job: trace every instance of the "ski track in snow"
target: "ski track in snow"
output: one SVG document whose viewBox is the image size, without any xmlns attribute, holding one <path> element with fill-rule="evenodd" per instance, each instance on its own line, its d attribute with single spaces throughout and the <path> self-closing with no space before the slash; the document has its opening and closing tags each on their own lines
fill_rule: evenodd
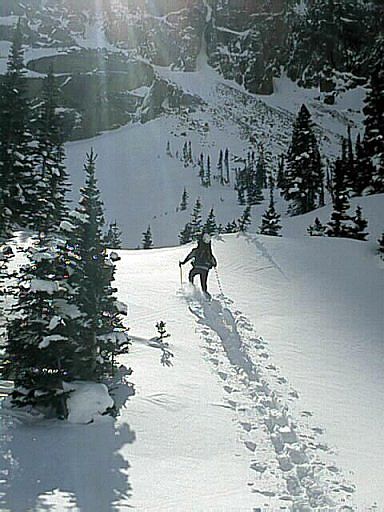
<svg viewBox="0 0 384 512">
<path fill-rule="evenodd" d="M 262 337 L 258 336 L 248 318 L 235 308 L 231 300 L 221 295 L 207 303 L 197 291 L 182 290 L 181 294 L 185 299 L 191 313 L 196 317 L 200 336 L 204 342 L 206 357 L 222 381 L 227 403 L 236 413 L 245 449 L 249 451 L 252 474 L 248 485 L 252 493 L 279 500 L 281 510 L 304 511 L 315 510 L 330 511 L 349 511 L 356 510 L 353 504 L 354 485 L 348 482 L 334 462 L 332 452 L 321 439 L 323 429 L 311 423 L 311 411 L 302 411 L 300 419 L 292 417 L 289 404 L 299 396 L 272 362 L 267 343 Z M 265 509 L 274 510 L 273 504 Z"/>
</svg>

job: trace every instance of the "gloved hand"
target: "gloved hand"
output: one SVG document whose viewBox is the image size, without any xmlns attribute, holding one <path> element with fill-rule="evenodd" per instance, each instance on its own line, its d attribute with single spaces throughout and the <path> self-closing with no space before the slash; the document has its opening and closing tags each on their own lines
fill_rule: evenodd
<svg viewBox="0 0 384 512">
<path fill-rule="evenodd" d="M 182 263 L 180 260 L 179 262 L 179 266 L 181 269 L 182 265 Z"/>
</svg>

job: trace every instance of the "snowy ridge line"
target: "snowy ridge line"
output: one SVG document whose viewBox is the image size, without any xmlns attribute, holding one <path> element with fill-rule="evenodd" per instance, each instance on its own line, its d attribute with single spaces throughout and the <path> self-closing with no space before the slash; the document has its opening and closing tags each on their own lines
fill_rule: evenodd
<svg viewBox="0 0 384 512">
<path fill-rule="evenodd" d="M 207 358 L 225 383 L 226 401 L 235 412 L 241 429 L 241 438 L 251 454 L 250 467 L 254 476 L 248 484 L 253 494 L 270 498 L 271 511 L 279 503 L 279 508 L 293 511 L 318 510 L 330 512 L 355 510 L 352 499 L 354 488 L 345 478 L 332 459 L 332 453 L 319 438 L 323 432 L 320 428 L 310 424 L 311 411 L 302 411 L 302 418 L 294 418 L 290 409 L 290 403 L 298 397 L 297 393 L 281 375 L 277 367 L 269 362 L 270 356 L 267 343 L 262 338 L 257 336 L 249 320 L 239 310 L 233 310 L 232 300 L 221 296 L 208 303 L 196 293 L 183 292 L 191 313 L 197 318 L 199 334 L 205 343 Z"/>
</svg>

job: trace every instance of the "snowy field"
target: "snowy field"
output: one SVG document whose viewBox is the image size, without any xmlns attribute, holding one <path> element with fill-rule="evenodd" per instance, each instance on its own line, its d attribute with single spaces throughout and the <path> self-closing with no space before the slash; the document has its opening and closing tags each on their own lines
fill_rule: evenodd
<svg viewBox="0 0 384 512">
<path fill-rule="evenodd" d="M 116 421 L 105 417 L 90 425 L 73 425 L 57 422 L 21 421 L 2 413 L 2 472 L 4 476 L 0 510 L 101 511 L 131 508 L 144 511 L 325 510 L 379 511 L 384 508 L 383 447 L 382 427 L 384 406 L 383 283 L 382 264 L 373 251 L 373 244 L 349 240 L 295 236 L 282 238 L 228 235 L 213 244 L 224 293 L 222 297 L 213 272 L 208 283 L 215 299 L 210 303 L 203 301 L 200 294 L 180 285 L 178 263 L 191 246 L 143 251 L 120 251 L 117 278 L 120 299 L 130 304 L 128 322 L 133 342 L 131 353 L 121 361 L 132 368 L 136 394 L 127 401 Z M 154 326 L 160 320 L 166 321 L 174 365 L 168 368 L 160 364 L 161 351 L 148 341 L 156 334 Z M 369 198 L 377 203 L 371 207 L 379 215 L 379 198 Z"/>
</svg>

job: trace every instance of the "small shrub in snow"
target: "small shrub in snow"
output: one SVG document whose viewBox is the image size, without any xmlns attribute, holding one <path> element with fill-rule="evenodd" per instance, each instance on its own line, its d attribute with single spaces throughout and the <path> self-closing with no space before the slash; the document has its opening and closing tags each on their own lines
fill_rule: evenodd
<svg viewBox="0 0 384 512">
<path fill-rule="evenodd" d="M 121 239 L 122 233 L 115 220 L 114 222 L 109 224 L 108 232 L 107 233 L 105 237 L 105 242 L 107 247 L 111 249 L 121 249 L 122 245 L 121 244 Z"/>
<path fill-rule="evenodd" d="M 241 217 L 238 219 L 237 224 L 240 232 L 246 232 L 251 224 L 251 210 L 250 206 L 247 206 L 244 211 Z"/>
<path fill-rule="evenodd" d="M 314 223 L 307 228 L 307 232 L 308 232 L 310 236 L 324 236 L 325 234 L 326 227 L 322 225 L 322 224 L 318 217 L 316 217 Z"/>
<path fill-rule="evenodd" d="M 362 214 L 362 210 L 360 206 L 357 206 L 355 213 L 355 215 L 351 217 L 353 224 L 351 228 L 351 232 L 350 237 L 356 239 L 361 240 L 365 240 L 368 235 L 366 231 L 368 224 L 367 220 L 363 218 Z"/>
<path fill-rule="evenodd" d="M 166 326 L 165 322 L 161 321 L 156 324 L 156 328 L 158 332 L 158 337 L 155 339 L 162 352 L 161 359 L 161 364 L 164 366 L 172 366 L 172 359 L 174 355 L 169 349 L 169 344 L 163 340 L 171 336 L 166 330 Z"/>
<path fill-rule="evenodd" d="M 270 202 L 269 207 L 266 211 L 262 217 L 262 221 L 261 225 L 259 229 L 260 234 L 274 236 L 280 236 L 279 231 L 281 230 L 281 226 L 279 223 L 280 219 L 280 215 L 276 211 L 274 205 L 273 193 L 273 189 L 271 187 L 270 198 Z"/>
<path fill-rule="evenodd" d="M 149 224 L 148 227 L 146 231 L 142 233 L 143 237 L 142 241 L 142 245 L 143 249 L 149 249 L 153 248 L 153 243 L 151 229 Z"/>
</svg>

